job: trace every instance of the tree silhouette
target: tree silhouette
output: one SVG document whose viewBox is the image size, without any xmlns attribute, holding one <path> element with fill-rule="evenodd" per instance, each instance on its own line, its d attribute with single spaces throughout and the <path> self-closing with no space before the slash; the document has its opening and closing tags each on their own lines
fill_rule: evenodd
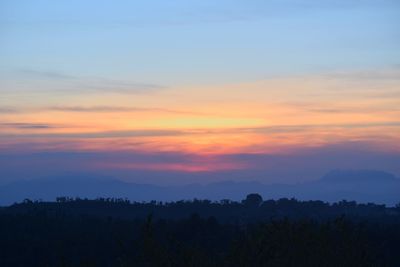
<svg viewBox="0 0 400 267">
<path fill-rule="evenodd" d="M 259 207 L 263 201 L 263 200 L 262 196 L 256 193 L 252 193 L 247 195 L 245 200 L 243 200 L 243 204 L 248 207 Z"/>
<path fill-rule="evenodd" d="M 295 199 L 263 200 L 259 194 L 250 194 L 241 203 L 227 200 L 216 202 L 201 200 L 169 202 L 130 202 L 124 199 L 104 198 L 93 200 L 63 197 L 56 202 L 27 201 L 7 207 L 0 208 L 0 266 L 98 266 L 102 267 L 115 266 L 203 266 L 378 266 L 400 266 L 400 214 L 397 207 L 392 208 L 374 204 L 360 204 L 345 201 L 331 204 L 319 201 L 299 201 Z"/>
</svg>

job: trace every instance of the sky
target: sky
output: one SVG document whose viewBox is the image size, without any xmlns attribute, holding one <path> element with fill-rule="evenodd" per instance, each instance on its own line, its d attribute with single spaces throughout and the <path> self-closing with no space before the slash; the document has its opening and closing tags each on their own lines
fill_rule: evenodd
<svg viewBox="0 0 400 267">
<path fill-rule="evenodd" d="M 100 1 L 0 0 L 0 171 L 0 184 L 18 180 L 52 176 L 67 172 L 104 174 L 127 181 L 160 184 L 208 183 L 223 180 L 247 180 L 269 183 L 298 183 L 319 178 L 331 169 L 376 169 L 390 172 L 400 177 L 400 26 L 400 2 L 396 0 L 229 0 L 196 0 Z"/>
</svg>

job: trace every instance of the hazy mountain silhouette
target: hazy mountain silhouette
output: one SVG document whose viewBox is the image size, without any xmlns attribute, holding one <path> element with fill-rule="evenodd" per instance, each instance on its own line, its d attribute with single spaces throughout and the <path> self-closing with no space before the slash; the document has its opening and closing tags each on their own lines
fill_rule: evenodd
<svg viewBox="0 0 400 267">
<path fill-rule="evenodd" d="M 395 182 L 397 181 L 396 177 L 393 174 L 382 171 L 372 170 L 333 170 L 328 173 L 320 179 L 326 182 L 343 183 L 350 183 L 348 182 L 357 183 L 363 183 L 368 182 L 370 183 Z"/>
<path fill-rule="evenodd" d="M 370 202 L 392 205 L 400 203 L 400 180 L 390 173 L 374 170 L 335 170 L 328 173 L 319 180 L 294 185 L 280 184 L 273 184 L 267 185 L 256 181 L 243 182 L 228 181 L 213 183 L 207 185 L 193 184 L 181 186 L 162 186 L 146 184 L 138 184 L 125 182 L 108 177 L 92 176 L 88 174 L 73 174 L 47 178 L 16 182 L 0 187 L 0 205 L 7 205 L 27 198 L 35 200 L 53 200 L 57 197 L 62 196 L 88 198 L 107 197 L 126 198 L 137 201 L 148 201 L 152 200 L 167 201 L 196 198 L 201 199 L 219 200 L 224 199 L 241 200 L 249 193 L 260 193 L 264 199 L 276 199 L 285 197 L 290 198 L 294 197 L 300 200 L 321 200 L 330 202 L 339 201 L 343 199 L 365 203 Z"/>
</svg>

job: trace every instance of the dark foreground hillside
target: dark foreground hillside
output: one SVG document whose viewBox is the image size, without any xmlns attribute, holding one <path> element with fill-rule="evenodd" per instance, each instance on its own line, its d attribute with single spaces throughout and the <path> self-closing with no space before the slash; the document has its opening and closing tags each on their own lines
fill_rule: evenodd
<svg viewBox="0 0 400 267">
<path fill-rule="evenodd" d="M 33 202 L 29 200 L 0 209 L 0 266 L 400 266 L 400 209 L 371 204 L 363 205 L 343 201 L 332 205 L 317 201 L 300 202 L 292 199 L 262 201 L 259 195 L 253 194 L 240 203 L 226 200 L 219 202 L 202 201 L 198 200 L 166 203 L 133 203 L 120 199 L 106 199 L 90 200 L 59 198 L 57 202 Z"/>
</svg>

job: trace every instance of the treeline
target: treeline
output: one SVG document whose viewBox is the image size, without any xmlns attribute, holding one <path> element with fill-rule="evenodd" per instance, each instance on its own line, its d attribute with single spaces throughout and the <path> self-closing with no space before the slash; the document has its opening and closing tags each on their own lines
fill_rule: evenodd
<svg viewBox="0 0 400 267">
<path fill-rule="evenodd" d="M 76 215 L 82 214 L 96 216 L 129 219 L 145 218 L 151 213 L 155 219 L 181 219 L 195 213 L 202 217 L 208 217 L 213 216 L 223 223 L 244 223 L 257 222 L 265 220 L 286 218 L 295 219 L 305 218 L 319 221 L 335 219 L 340 216 L 345 215 L 353 220 L 399 221 L 400 215 L 400 205 L 391 208 L 371 203 L 365 204 L 359 204 L 354 201 L 348 201 L 344 200 L 333 204 L 321 201 L 299 201 L 295 199 L 284 198 L 277 200 L 263 200 L 259 194 L 249 194 L 244 200 L 238 202 L 225 199 L 213 202 L 209 200 L 185 200 L 169 202 L 132 202 L 127 199 L 117 198 L 100 198 L 93 200 L 77 198 L 63 197 L 56 198 L 56 202 L 45 202 L 38 200 L 33 201 L 29 199 L 2 209 L 5 213 L 28 213 L 32 211 L 40 211 L 46 213 Z"/>
<path fill-rule="evenodd" d="M 57 202 L 27 201 L 0 209 L 0 266 L 111 266 L 119 267 L 126 266 L 256 266 L 400 266 L 400 222 L 399 207 L 393 208 L 371 204 L 366 205 L 343 201 L 334 205 L 316 201 L 303 202 L 287 199 L 263 201 L 259 195 L 251 194 L 241 202 L 224 201 L 218 202 L 199 200 L 162 203 L 155 202 L 145 203 L 130 202 L 122 199 L 102 199 L 94 200 L 59 198 Z"/>
</svg>

